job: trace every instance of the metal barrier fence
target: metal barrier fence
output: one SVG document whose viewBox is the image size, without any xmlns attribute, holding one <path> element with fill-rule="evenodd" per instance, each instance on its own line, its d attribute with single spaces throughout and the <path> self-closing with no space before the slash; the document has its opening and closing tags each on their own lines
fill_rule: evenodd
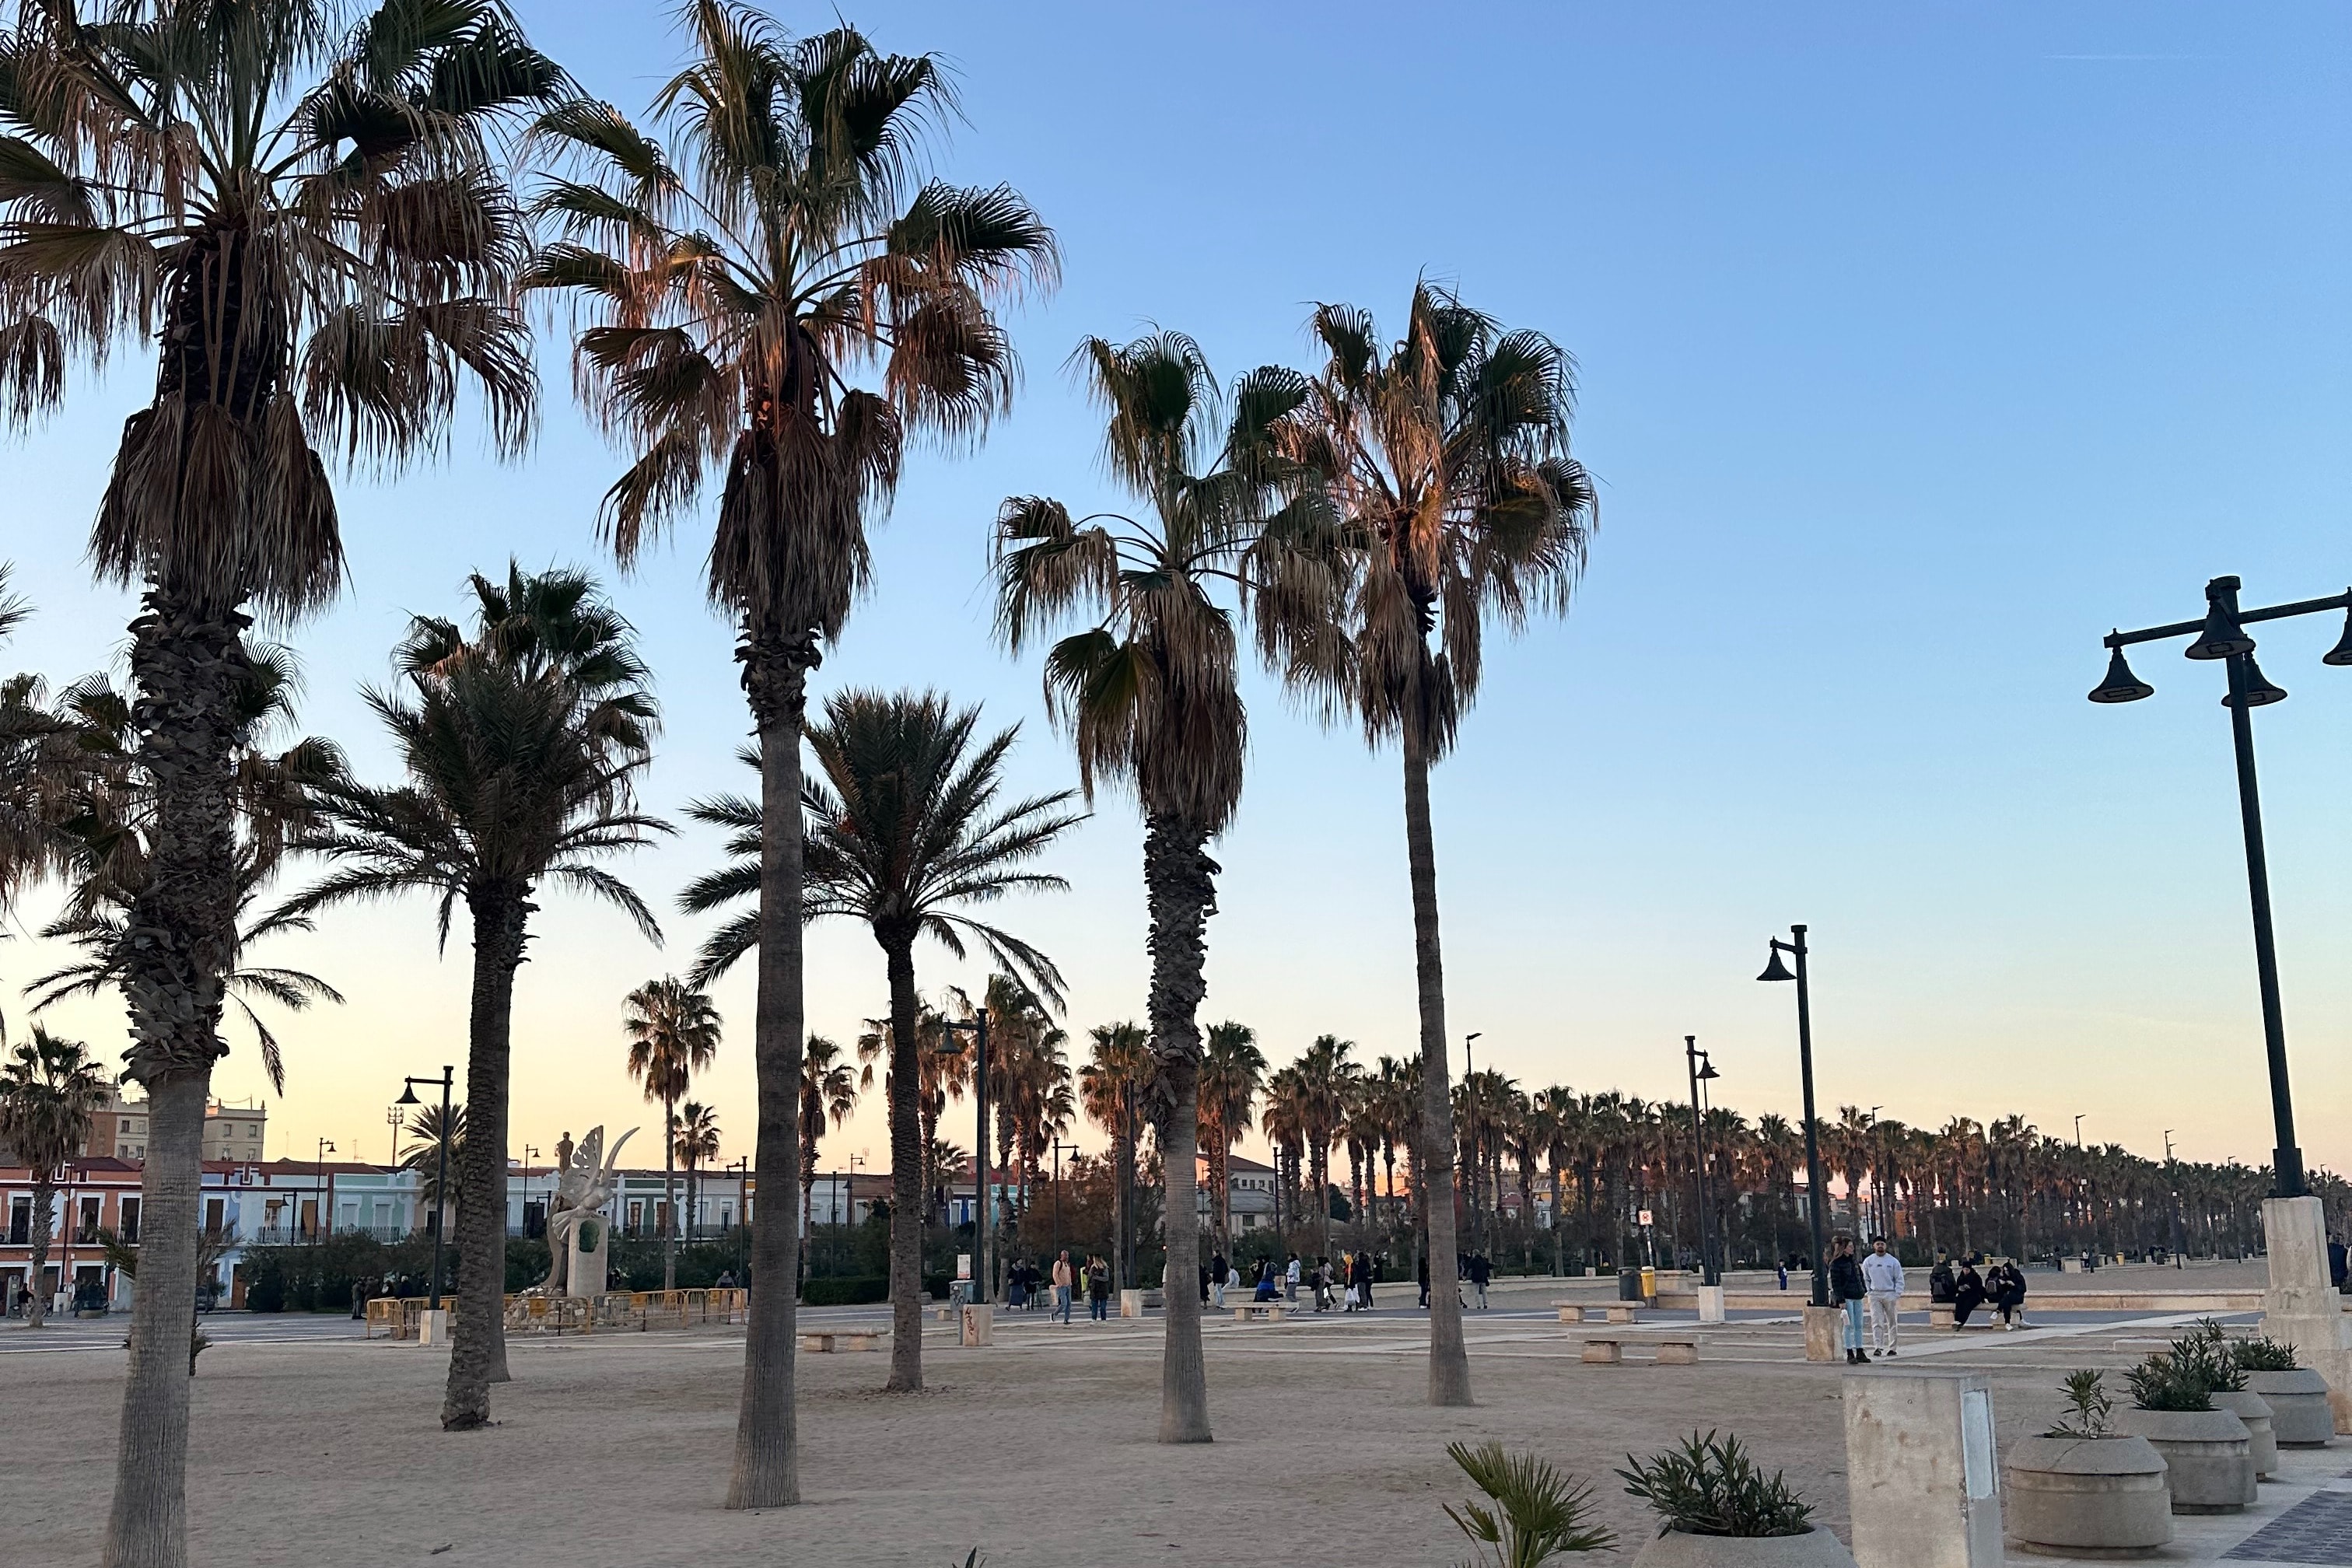
<svg viewBox="0 0 2352 1568">
<path fill-rule="evenodd" d="M 509 1333 L 581 1333 L 679 1328 L 744 1321 L 748 1312 L 748 1292 L 742 1289 L 663 1291 L 617 1291 L 587 1298 L 526 1293 L 503 1297 L 504 1325 Z M 417 1339 L 425 1298 L 386 1298 L 371 1299 L 365 1305 L 366 1336 L 411 1341 Z M 442 1300 L 455 1329 L 457 1297 L 446 1294 Z"/>
</svg>

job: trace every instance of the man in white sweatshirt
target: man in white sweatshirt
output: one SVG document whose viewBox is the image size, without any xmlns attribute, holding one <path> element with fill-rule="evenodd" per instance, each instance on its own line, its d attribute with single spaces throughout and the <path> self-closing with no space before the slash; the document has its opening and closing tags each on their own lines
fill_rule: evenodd
<svg viewBox="0 0 2352 1568">
<path fill-rule="evenodd" d="M 1871 1253 L 1862 1262 L 1862 1271 L 1867 1296 L 1873 1354 L 1891 1358 L 1897 1353 L 1898 1307 L 1904 1288 L 1904 1271 L 1898 1258 L 1890 1252 L 1885 1237 L 1873 1237 Z"/>
</svg>

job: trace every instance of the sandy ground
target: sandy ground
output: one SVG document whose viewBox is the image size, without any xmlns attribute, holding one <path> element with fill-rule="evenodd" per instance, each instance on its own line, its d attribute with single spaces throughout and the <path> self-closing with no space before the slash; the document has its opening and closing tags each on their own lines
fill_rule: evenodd
<svg viewBox="0 0 2352 1568">
<path fill-rule="evenodd" d="M 1635 1544 L 1644 1526 L 1611 1469 L 1694 1428 L 1735 1431 L 1818 1503 L 1821 1521 L 1844 1531 L 1840 1368 L 1804 1364 L 1795 1323 L 1751 1319 L 1705 1331 L 1705 1365 L 1673 1367 L 1583 1365 L 1574 1339 L 1542 1308 L 1559 1287 L 1538 1280 L 1500 1289 L 1470 1325 L 1476 1409 L 1438 1412 L 1424 1405 L 1423 1320 L 1409 1310 L 1206 1329 L 1215 1444 L 1189 1449 L 1156 1446 L 1160 1325 L 1007 1316 L 992 1349 L 962 1351 L 931 1327 L 922 1396 L 881 1396 L 882 1355 L 803 1356 L 803 1507 L 755 1515 L 721 1510 L 740 1373 L 740 1330 L 514 1342 L 515 1384 L 496 1391 L 494 1430 L 446 1436 L 435 1419 L 446 1353 L 352 1338 L 325 1323 L 248 1319 L 205 1354 L 194 1391 L 191 1560 L 199 1564 L 541 1564 L 609 1568 L 700 1561 L 950 1566 L 976 1546 L 999 1568 L 1199 1562 L 1307 1553 L 1364 1564 L 1456 1563 L 1466 1553 L 1441 1507 L 1469 1491 L 1444 1452 L 1454 1438 L 1538 1449 L 1591 1484 L 1601 1513 Z M 121 1361 L 118 1325 L 87 1324 L 73 1348 L 0 1330 L 0 1564 L 93 1562 L 110 1495 Z M 1990 1373 L 2003 1437 L 2038 1431 L 2057 1411 L 2056 1378 L 2071 1365 L 2123 1365 L 2158 1328 L 2075 1319 L 2031 1334 L 1983 1334 L 1906 1366 Z M 2152 1288 L 2137 1269 L 2093 1276 L 2117 1288 Z"/>
</svg>

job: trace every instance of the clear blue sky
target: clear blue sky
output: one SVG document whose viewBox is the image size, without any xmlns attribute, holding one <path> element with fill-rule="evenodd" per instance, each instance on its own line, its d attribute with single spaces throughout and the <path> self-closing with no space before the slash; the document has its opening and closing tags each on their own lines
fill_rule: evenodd
<svg viewBox="0 0 2352 1568">
<path fill-rule="evenodd" d="M 959 68 L 966 116 L 946 154 L 954 177 L 1014 183 L 1062 235 L 1066 286 L 1013 321 L 1027 372 L 1019 410 L 978 456 L 923 455 L 877 541 L 877 585 L 819 683 L 935 684 L 1026 728 L 1024 781 L 1068 782 L 1035 682 L 987 639 L 986 524 L 1008 491 L 1110 500 L 1093 459 L 1099 426 L 1061 367 L 1079 336 L 1182 327 L 1225 373 L 1307 353 L 1299 328 L 1313 300 L 1352 300 L 1393 323 L 1418 272 L 1571 347 L 1583 367 L 1577 448 L 1603 485 L 1602 531 L 1574 616 L 1502 649 L 1437 794 L 1451 1023 L 1522 1083 L 1679 1094 L 1684 1033 L 1714 1048 L 1729 1106 L 1795 1111 L 1790 994 L 1751 984 L 1771 929 L 1812 924 L 1822 1097 L 1921 1122 L 2008 1113 L 2154 1152 L 2167 1126 L 2190 1156 L 2266 1158 L 2270 1138 L 2220 672 L 2149 653 L 2156 700 L 2116 710 L 2085 704 L 2107 627 L 2189 616 L 2208 575 L 2241 573 L 2251 603 L 2320 595 L 2347 584 L 2347 13 L 2332 6 L 1106 6 L 899 5 L 857 17 L 886 47 L 940 50 Z M 1254 683 L 1252 772 L 1213 928 L 1209 1016 L 1252 1021 L 1277 1062 L 1325 1030 L 1397 1054 L 1413 1046 L 1409 936 L 1395 761 L 1317 727 Z M 495 467 L 469 426 L 437 468 L 343 489 L 353 591 L 295 637 L 310 664 L 309 721 L 384 769 L 355 700 L 410 610 L 447 611 L 467 567 L 596 559 L 590 519 L 616 466 L 569 406 L 560 346 L 551 350 L 546 437 L 526 464 Z M 2352 674 L 2318 666 L 2335 621 L 2266 631 L 2263 665 L 2294 699 L 2259 716 L 2290 1032 L 2307 1157 L 2352 1165 L 2352 890 L 2343 803 Z M 436 963 L 424 911 L 347 916 L 279 952 L 346 986 L 350 1010 L 288 1029 L 293 1080 L 272 1137 L 288 1152 L 322 1133 L 379 1158 L 398 1075 L 463 1058 L 464 955 Z M 666 960 L 607 914 L 551 901 L 520 991 L 516 1144 L 647 1120 L 622 1079 L 617 999 L 699 938 L 679 920 Z M 14 453 L 8 554 L 45 612 L 4 660 L 68 676 L 111 656 L 128 605 L 89 586 L 79 550 L 113 435 L 145 370 L 74 393 L 79 406 Z M 739 783 L 730 754 L 745 726 L 723 627 L 700 606 L 697 536 L 618 589 L 646 637 L 671 718 L 655 804 Z M 1060 863 L 1076 890 L 1012 911 L 1073 977 L 1073 1028 L 1143 1011 L 1139 837 L 1127 804 L 1111 798 Z M 524 4 L 536 39 L 625 109 L 639 110 L 677 57 L 659 6 Z M 813 1026 L 843 1037 L 881 1005 L 879 952 L 845 931 L 823 937 L 810 983 Z M 748 984 L 719 996 L 740 1027 L 711 1085 L 738 1153 L 751 1130 Z M 662 898 L 708 861 L 711 840 L 695 833 L 633 868 Z M 231 1096 L 261 1088 L 245 1050 L 219 1074 Z M 875 1113 L 826 1149 L 886 1148 Z M 977 979 L 929 953 L 924 980 Z M 113 1010 L 73 1021 L 111 1041 Z"/>
</svg>

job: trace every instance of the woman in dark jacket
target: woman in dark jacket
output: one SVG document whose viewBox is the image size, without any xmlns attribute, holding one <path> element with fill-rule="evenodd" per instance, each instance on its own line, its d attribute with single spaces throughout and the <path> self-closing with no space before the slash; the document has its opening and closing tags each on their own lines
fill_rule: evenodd
<svg viewBox="0 0 2352 1568">
<path fill-rule="evenodd" d="M 1986 1285 L 1972 1264 L 1963 1262 L 1957 1277 L 1954 1302 L 1955 1328 L 1965 1327 L 1970 1314 L 1988 1300 Z"/>
<path fill-rule="evenodd" d="M 1864 1317 L 1864 1305 L 1867 1293 L 1859 1265 L 1853 1255 L 1853 1237 L 1842 1235 L 1836 1240 L 1830 1268 L 1830 1294 L 1845 1314 L 1844 1342 L 1848 1363 L 1865 1363 Z"/>
<path fill-rule="evenodd" d="M 1989 1282 L 1990 1297 L 2007 1328 L 2014 1328 L 2023 1324 L 2022 1303 L 2026 1294 L 2026 1284 L 2021 1267 L 2011 1262 L 1996 1266 Z"/>
</svg>

